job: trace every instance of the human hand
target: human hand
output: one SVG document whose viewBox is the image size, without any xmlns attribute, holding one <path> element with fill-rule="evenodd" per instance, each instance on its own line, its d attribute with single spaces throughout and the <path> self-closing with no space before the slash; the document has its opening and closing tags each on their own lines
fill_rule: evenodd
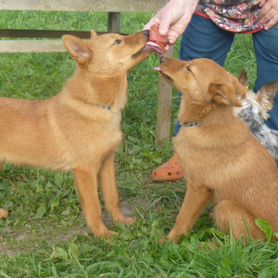
<svg viewBox="0 0 278 278">
<path fill-rule="evenodd" d="M 151 26 L 155 24 L 159 25 L 159 35 L 167 35 L 170 44 L 174 44 L 179 37 L 184 31 L 187 27 L 196 8 L 199 0 L 170 0 L 165 6 L 160 9 L 157 13 L 147 24 L 143 29 L 150 29 Z"/>
<path fill-rule="evenodd" d="M 260 8 L 261 7 L 260 11 L 259 16 L 260 23 L 264 25 L 265 30 L 268 30 L 278 22 L 278 1 L 276 0 L 261 0 L 259 4 Z"/>
</svg>

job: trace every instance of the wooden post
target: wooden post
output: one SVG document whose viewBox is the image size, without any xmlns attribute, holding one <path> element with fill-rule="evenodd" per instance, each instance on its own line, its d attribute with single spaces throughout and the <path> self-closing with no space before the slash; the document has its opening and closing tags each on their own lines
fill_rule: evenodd
<svg viewBox="0 0 278 278">
<path fill-rule="evenodd" d="M 156 145 L 160 145 L 167 141 L 171 138 L 171 128 L 172 116 L 171 118 L 172 110 L 172 86 L 168 83 L 161 77 L 159 77 L 159 90 L 157 106 L 157 116 L 156 137 Z M 173 56 L 173 47 L 170 47 L 169 51 L 167 52 L 168 56 Z"/>
<path fill-rule="evenodd" d="M 109 12 L 108 15 L 108 32 L 111 33 L 119 33 L 120 31 L 120 12 Z"/>
</svg>

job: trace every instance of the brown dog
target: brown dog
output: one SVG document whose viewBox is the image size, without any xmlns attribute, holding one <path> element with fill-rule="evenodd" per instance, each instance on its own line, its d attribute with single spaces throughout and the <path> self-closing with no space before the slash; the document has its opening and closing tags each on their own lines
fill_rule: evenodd
<svg viewBox="0 0 278 278">
<path fill-rule="evenodd" d="M 183 126 L 174 140 L 174 147 L 184 171 L 187 182 L 187 192 L 175 224 L 167 238 L 172 241 L 178 242 L 182 236 L 188 233 L 203 210 L 211 200 L 215 202 L 216 206 L 213 214 L 216 225 L 225 232 L 229 233 L 231 227 L 236 239 L 243 237 L 247 239 L 249 233 L 255 239 L 263 238 L 263 234 L 257 227 L 254 222 L 257 217 L 267 220 L 271 225 L 274 231 L 278 230 L 277 215 L 278 217 L 277 197 L 278 193 L 277 188 L 278 178 L 276 166 L 274 160 L 264 147 L 252 136 L 247 127 L 242 121 L 233 115 L 233 106 L 241 106 L 237 96 L 245 95 L 247 88 L 241 84 L 237 78 L 212 61 L 205 59 L 200 59 L 184 62 L 168 58 L 165 58 L 158 71 L 183 94 L 179 112 L 178 119 Z"/>
<path fill-rule="evenodd" d="M 66 35 L 62 38 L 66 48 L 78 65 L 77 70 L 61 92 L 53 98 L 41 101 L 18 100 L 0 97 L 0 163 L 10 162 L 19 165 L 24 165 L 65 171 L 72 170 L 80 196 L 85 216 L 92 232 L 98 237 L 108 237 L 114 234 L 106 228 L 101 216 L 101 211 L 97 191 L 97 182 L 99 173 L 107 209 L 114 220 L 127 224 L 133 223 L 133 219 L 122 214 L 120 207 L 115 178 L 114 155 L 122 140 L 121 124 L 121 114 L 127 100 L 127 73 L 136 65 L 148 57 L 149 53 L 144 48 L 150 34 L 146 31 L 129 36 L 123 36 L 116 34 L 109 34 L 98 36 L 93 31 L 91 40 L 85 41 L 73 36 Z M 1 209 L 0 214 L 2 218 L 7 216 L 7 211 Z"/>
</svg>

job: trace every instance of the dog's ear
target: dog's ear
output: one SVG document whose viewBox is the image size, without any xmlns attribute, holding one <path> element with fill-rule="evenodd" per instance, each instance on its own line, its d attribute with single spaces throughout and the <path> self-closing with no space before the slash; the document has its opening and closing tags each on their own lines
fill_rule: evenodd
<svg viewBox="0 0 278 278">
<path fill-rule="evenodd" d="M 238 106 L 242 106 L 241 102 L 238 99 L 235 94 L 235 91 L 233 87 L 228 84 L 222 83 L 223 84 L 217 83 L 211 83 L 209 86 L 209 96 L 210 94 L 212 100 L 219 104 L 226 105 Z"/>
<path fill-rule="evenodd" d="M 276 96 L 278 89 L 278 83 L 271 83 L 262 87 L 257 94 L 256 99 L 256 100 L 261 106 L 264 110 L 266 112 L 270 111 L 272 109 L 275 96 Z"/>
<path fill-rule="evenodd" d="M 247 73 L 244 71 L 242 71 L 240 75 L 237 79 L 235 79 L 233 83 L 234 83 L 235 93 L 236 95 L 241 97 L 245 97 L 246 94 L 248 90 L 248 82 Z"/>
<path fill-rule="evenodd" d="M 97 35 L 97 34 L 93 29 L 91 32 L 91 40 L 92 40 L 96 39 Z"/>
<path fill-rule="evenodd" d="M 91 51 L 87 45 L 86 42 L 79 38 L 74 36 L 69 35 L 65 35 L 62 37 L 64 45 L 68 52 L 70 53 L 74 60 L 76 60 L 79 64 L 83 65 L 89 62 L 91 59 L 92 54 Z"/>
<path fill-rule="evenodd" d="M 238 77 L 239 82 L 244 86 L 248 87 L 248 77 L 246 71 L 242 71 Z"/>
</svg>

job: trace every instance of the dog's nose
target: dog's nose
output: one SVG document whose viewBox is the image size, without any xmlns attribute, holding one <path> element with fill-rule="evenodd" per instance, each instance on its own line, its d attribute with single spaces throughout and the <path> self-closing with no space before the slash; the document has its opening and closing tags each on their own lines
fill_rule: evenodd
<svg viewBox="0 0 278 278">
<path fill-rule="evenodd" d="M 148 39 L 150 35 L 150 30 L 144 30 L 144 34 Z"/>
<path fill-rule="evenodd" d="M 161 64 L 165 62 L 165 60 L 164 56 L 160 56 L 160 62 Z"/>
</svg>

